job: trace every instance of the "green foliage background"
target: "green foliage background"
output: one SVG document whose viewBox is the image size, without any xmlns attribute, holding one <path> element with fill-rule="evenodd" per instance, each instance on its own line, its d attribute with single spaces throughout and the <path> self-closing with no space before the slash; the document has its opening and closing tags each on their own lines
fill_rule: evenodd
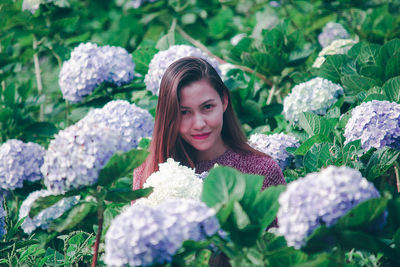
<svg viewBox="0 0 400 267">
<path fill-rule="evenodd" d="M 154 115 L 157 98 L 145 89 L 143 79 L 154 54 L 175 44 L 187 44 L 199 47 L 222 62 L 228 62 L 236 66 L 227 73 L 226 83 L 231 91 L 233 104 L 247 135 L 254 133 L 291 133 L 300 139 L 301 147 L 289 151 L 301 159 L 300 166 L 289 168 L 284 173 L 288 182 L 330 165 L 345 165 L 357 169 L 381 191 L 382 198 L 359 206 L 346 216 L 332 229 L 320 228 L 311 236 L 306 248 L 299 250 L 287 247 L 283 238 L 262 230 L 274 219 L 278 207 L 276 200 L 283 188 L 272 188 L 262 193 L 258 192 L 259 180 L 246 177 L 229 169 L 216 169 L 204 186 L 210 189 L 203 196 L 203 201 L 217 208 L 221 226 L 233 236 L 230 242 L 216 238 L 203 244 L 186 243 L 175 259 L 178 265 L 205 266 L 210 255 L 207 245 L 212 242 L 228 255 L 233 266 L 326 266 L 331 265 L 382 266 L 397 265 L 400 254 L 400 201 L 396 183 L 399 176 L 399 151 L 387 148 L 363 152 L 358 141 L 344 145 L 343 132 L 351 109 L 364 102 L 376 99 L 400 103 L 400 15 L 400 0 L 340 1 L 317 0 L 309 1 L 284 1 L 242 0 L 160 0 L 135 9 L 127 7 L 128 0 L 99 1 L 95 0 L 69 0 L 67 8 L 43 3 L 34 14 L 21 10 L 22 1 L 0 0 L 0 143 L 13 138 L 35 142 L 47 147 L 54 134 L 81 119 L 91 108 L 100 107 L 112 99 L 126 99 L 149 111 Z M 116 156 L 102 172 L 99 184 L 68 195 L 80 194 L 83 201 L 50 226 L 49 231 L 38 230 L 29 236 L 23 233 L 17 220 L 19 207 L 29 193 L 44 186 L 39 183 L 28 184 L 22 188 L 10 193 L 5 204 L 7 211 L 7 234 L 0 243 L 0 263 L 12 266 L 85 266 L 91 262 L 96 234 L 98 230 L 97 211 L 102 210 L 103 237 L 112 220 L 130 200 L 148 194 L 144 191 L 131 192 L 131 170 L 146 158 L 145 143 L 140 149 Z M 69 59 L 71 51 L 82 42 L 125 47 L 133 56 L 137 77 L 129 84 L 119 87 L 109 84 L 102 84 L 80 104 L 72 104 L 63 100 L 58 84 L 58 76 L 63 62 Z M 345 93 L 330 109 L 324 117 L 305 112 L 296 126 L 284 119 L 282 102 L 293 86 L 316 76 L 323 77 L 343 86 Z M 358 42 L 346 55 L 333 55 L 318 69 L 310 67 L 321 50 L 317 38 L 323 26 L 330 21 L 340 22 Z M 379 216 L 385 209 L 389 212 L 387 228 L 378 233 L 371 234 L 364 230 L 365 226 Z M 227 182 L 225 177 L 235 177 L 235 183 L 223 199 L 216 198 L 212 189 Z M 232 46 L 230 39 L 240 33 L 247 35 L 237 44 Z M 336 244 L 324 246 L 323 237 L 334 235 Z M 36 212 L 60 198 L 38 202 Z M 104 248 L 100 246 L 100 266 Z M 252 201 L 244 201 L 246 193 Z M 265 218 L 253 214 L 269 214 Z"/>
</svg>

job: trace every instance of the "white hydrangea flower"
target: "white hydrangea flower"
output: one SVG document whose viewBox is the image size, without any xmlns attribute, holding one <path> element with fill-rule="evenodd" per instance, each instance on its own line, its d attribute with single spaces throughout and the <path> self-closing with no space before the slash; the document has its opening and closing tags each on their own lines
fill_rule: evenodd
<svg viewBox="0 0 400 267">
<path fill-rule="evenodd" d="M 66 0 L 24 0 L 22 4 L 22 10 L 27 10 L 31 12 L 32 14 L 36 12 L 40 5 L 41 4 L 53 3 L 55 5 L 61 7 L 69 7 L 69 2 Z"/>
<path fill-rule="evenodd" d="M 159 164 L 159 170 L 148 177 L 142 188 L 151 187 L 155 188 L 149 197 L 140 199 L 135 202 L 135 205 L 139 205 L 156 206 L 168 199 L 181 198 L 200 200 L 202 189 L 202 181 L 195 173 L 194 169 L 189 168 L 178 163 L 171 158 L 170 158 L 164 163 Z"/>
<path fill-rule="evenodd" d="M 130 104 L 127 100 L 114 100 L 107 103 L 103 108 L 91 110 L 81 121 L 88 124 L 95 124 L 101 127 L 105 127 L 115 131 L 122 136 L 123 142 L 120 143 L 120 149 L 125 152 L 137 147 L 140 139 L 144 137 L 151 137 L 154 126 L 153 118 L 147 110 L 138 107 L 134 104 Z"/>
<path fill-rule="evenodd" d="M 345 28 L 341 24 L 333 22 L 328 22 L 324 27 L 321 33 L 319 34 L 318 39 L 319 42 L 322 47 L 326 47 L 332 43 L 334 41 L 340 39 L 345 39 L 350 38 L 350 35 Z"/>
<path fill-rule="evenodd" d="M 330 166 L 317 173 L 310 173 L 305 176 L 288 184 L 285 192 L 280 195 L 278 199 L 280 206 L 277 216 L 279 226 L 278 230 L 279 234 L 284 236 L 287 242 L 288 246 L 293 246 L 298 249 L 305 244 L 305 239 L 318 227 L 322 225 L 329 227 L 335 224 L 339 218 L 343 216 L 354 207 L 358 204 L 372 198 L 378 198 L 380 195 L 374 185 L 362 176 L 360 172 L 351 168 L 344 166 L 338 167 L 334 166 Z M 382 217 L 379 223 L 385 224 L 385 216 Z"/>
<path fill-rule="evenodd" d="M 299 115 L 304 112 L 312 112 L 323 116 L 329 108 L 336 102 L 338 97 L 343 94 L 343 89 L 341 86 L 321 77 L 316 77 L 304 83 L 300 83 L 294 87 L 289 95 L 285 97 L 283 105 L 283 112 L 286 119 L 290 121 L 298 121 Z"/>
<path fill-rule="evenodd" d="M 31 193 L 23 202 L 20 209 L 19 214 L 19 220 L 26 217 L 24 221 L 21 226 L 25 233 L 29 234 L 33 231 L 38 227 L 40 227 L 43 229 L 47 229 L 50 223 L 55 219 L 61 216 L 64 212 L 68 210 L 76 204 L 77 204 L 79 200 L 79 196 L 64 198 L 48 208 L 43 210 L 31 219 L 28 215 L 33 204 L 38 198 L 52 195 L 52 193 L 46 190 L 39 190 Z"/>
<path fill-rule="evenodd" d="M 154 56 L 150 63 L 148 72 L 145 77 L 144 81 L 146 85 L 147 90 L 151 91 L 153 94 L 158 95 L 160 86 L 161 80 L 167 68 L 174 62 L 179 59 L 184 57 L 189 56 L 199 57 L 204 59 L 214 67 L 219 74 L 221 73 L 217 60 L 210 58 L 207 54 L 203 52 L 198 48 L 193 47 L 188 45 L 175 45 L 164 51 L 160 51 L 156 54 Z"/>
<path fill-rule="evenodd" d="M 279 133 L 268 135 L 256 133 L 250 136 L 249 141 L 249 145 L 258 150 L 271 156 L 278 164 L 282 170 L 286 169 L 290 164 L 294 157 L 286 151 L 286 147 L 296 147 L 296 148 L 300 146 L 299 141 L 294 137 L 283 133 Z"/>
<path fill-rule="evenodd" d="M 321 67 L 321 66 L 325 61 L 326 56 L 330 55 L 345 54 L 351 49 L 354 44 L 358 43 L 358 42 L 352 39 L 337 39 L 339 40 L 334 40 L 330 45 L 325 47 L 322 51 L 320 51 L 317 58 L 313 64 L 312 67 L 317 68 Z"/>
</svg>

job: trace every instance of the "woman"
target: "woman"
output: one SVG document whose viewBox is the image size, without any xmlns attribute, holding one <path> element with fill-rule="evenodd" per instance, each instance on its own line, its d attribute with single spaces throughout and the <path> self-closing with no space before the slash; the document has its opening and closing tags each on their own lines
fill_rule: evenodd
<svg viewBox="0 0 400 267">
<path fill-rule="evenodd" d="M 134 171 L 134 178 L 133 189 L 141 188 L 149 175 L 158 170 L 158 164 L 164 162 L 171 157 L 182 164 L 195 169 L 197 174 L 208 170 L 216 164 L 233 167 L 242 172 L 265 176 L 262 190 L 271 185 L 284 184 L 285 182 L 282 172 L 276 162 L 268 156 L 250 147 L 237 119 L 231 104 L 229 91 L 214 68 L 206 61 L 200 58 L 186 57 L 178 60 L 169 66 L 163 76 L 160 86 L 158 105 L 156 110 L 155 125 L 149 155 L 144 163 Z"/>
</svg>

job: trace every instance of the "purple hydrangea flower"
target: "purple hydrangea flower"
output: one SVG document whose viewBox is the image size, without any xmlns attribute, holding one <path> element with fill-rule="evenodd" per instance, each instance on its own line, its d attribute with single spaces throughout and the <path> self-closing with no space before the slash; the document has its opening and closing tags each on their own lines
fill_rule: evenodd
<svg viewBox="0 0 400 267">
<path fill-rule="evenodd" d="M 31 219 L 28 215 L 33 204 L 38 198 L 48 196 L 53 194 L 47 190 L 33 191 L 23 202 L 20 209 L 19 214 L 19 220 L 26 217 L 24 221 L 21 226 L 25 233 L 29 234 L 33 231 L 38 227 L 40 227 L 43 229 L 47 229 L 50 223 L 55 219 L 61 216 L 64 212 L 68 210 L 76 204 L 77 204 L 79 200 L 79 196 L 64 198 L 45 210 L 43 210 L 33 218 Z"/>
<path fill-rule="evenodd" d="M 373 147 L 377 148 L 381 148 L 385 146 L 389 146 L 400 150 L 400 105 L 394 102 L 373 100 L 373 101 L 363 103 L 353 109 L 351 113 L 351 117 L 348 121 L 345 128 L 344 135 L 346 144 L 355 140 L 361 139 L 361 145 L 363 149 L 368 150 Z"/>
<path fill-rule="evenodd" d="M 302 247 L 305 243 L 305 239 L 318 227 L 322 225 L 331 226 L 336 223 L 339 218 L 343 216 L 354 207 L 358 204 L 372 198 L 378 198 L 380 195 L 376 188 L 371 183 L 361 176 L 360 172 L 351 168 L 343 166 L 342 167 L 330 166 L 325 169 L 317 173 L 309 173 L 305 177 L 289 183 L 285 192 L 280 195 L 279 200 L 280 207 L 277 215 L 277 219 L 279 224 L 279 233 L 285 237 L 288 245 L 297 248 Z"/>
<path fill-rule="evenodd" d="M 0 189 L 0 239 L 6 234 L 5 223 L 5 217 L 8 215 L 3 207 L 3 203 L 4 199 L 3 193 Z"/>
<path fill-rule="evenodd" d="M 332 41 L 339 39 L 346 39 L 350 38 L 350 35 L 346 30 L 341 24 L 332 22 L 328 22 L 324 27 L 318 37 L 318 40 L 320 44 L 323 48 L 326 47 L 332 43 Z"/>
<path fill-rule="evenodd" d="M 205 53 L 198 48 L 193 47 L 188 45 L 174 45 L 167 50 L 161 51 L 156 54 L 153 58 L 150 63 L 148 72 L 145 77 L 144 81 L 146 85 L 147 90 L 151 91 L 153 94 L 158 95 L 159 91 L 160 84 L 164 73 L 169 66 L 174 62 L 179 59 L 188 56 L 193 56 L 202 58 L 206 60 L 214 67 L 219 74 L 221 74 L 218 63 L 215 59 L 211 58 Z"/>
<path fill-rule="evenodd" d="M 109 47 L 111 46 L 100 47 L 92 43 L 82 43 L 77 47 L 75 47 L 71 54 L 71 57 L 68 61 L 64 62 L 59 75 L 59 85 L 63 95 L 64 99 L 74 103 L 82 101 L 83 97 L 88 95 L 99 85 L 105 81 L 114 83 L 120 85 L 130 82 L 133 78 L 134 74 L 134 64 L 132 60 L 132 56 L 124 49 L 119 47 Z"/>
<path fill-rule="evenodd" d="M 159 206 L 153 207 L 140 206 L 136 205 L 130 207 L 114 219 L 106 235 L 105 246 L 105 263 L 109 266 L 146 266 L 171 262 L 173 256 L 182 245 L 183 241 L 188 240 L 200 241 L 216 233 L 219 228 L 219 224 L 215 216 L 215 211 L 207 207 L 204 203 L 192 200 L 184 199 L 176 199 L 172 200 L 168 200 Z"/>
<path fill-rule="evenodd" d="M 59 194 L 69 190 L 96 183 L 98 178 L 99 171 L 103 168 L 114 153 L 119 151 L 121 142 L 123 142 L 122 136 L 111 129 L 94 124 L 89 124 L 81 121 L 76 124 L 69 127 L 55 135 L 55 139 L 51 141 L 44 158 L 44 163 L 41 169 L 44 176 L 44 182 L 49 191 L 55 194 Z"/>
<path fill-rule="evenodd" d="M 23 187 L 23 181 L 33 181 L 40 180 L 42 177 L 40 170 L 41 165 L 43 164 L 45 149 L 41 146 L 35 143 L 30 142 L 26 143 L 16 139 L 11 139 L 0 146 L 0 189 L 11 190 Z"/>
<path fill-rule="evenodd" d="M 139 108 L 135 104 L 131 104 L 127 101 L 123 100 L 114 100 L 106 104 L 103 108 L 91 110 L 82 120 L 85 123 L 92 124 L 96 124 L 102 127 L 105 127 L 113 130 L 123 137 L 123 141 L 120 145 L 120 150 L 125 151 L 125 152 L 137 147 L 140 139 L 144 137 L 151 137 L 154 126 L 153 118 L 147 110 Z"/>
<path fill-rule="evenodd" d="M 336 102 L 338 97 L 343 94 L 343 89 L 339 84 L 335 84 L 328 80 L 320 77 L 316 77 L 306 82 L 294 86 L 290 94 L 285 97 L 283 105 L 283 112 L 287 120 L 292 121 L 298 121 L 300 114 L 304 112 L 312 112 L 316 114 L 322 115 L 326 114 L 326 111 Z"/>
<path fill-rule="evenodd" d="M 300 146 L 299 141 L 295 137 L 282 133 L 269 135 L 261 134 L 256 134 L 250 135 L 249 142 L 250 146 L 258 150 L 271 156 L 278 164 L 282 170 L 286 169 L 290 164 L 294 157 L 286 151 L 286 147 L 296 147 L 296 148 Z"/>
</svg>

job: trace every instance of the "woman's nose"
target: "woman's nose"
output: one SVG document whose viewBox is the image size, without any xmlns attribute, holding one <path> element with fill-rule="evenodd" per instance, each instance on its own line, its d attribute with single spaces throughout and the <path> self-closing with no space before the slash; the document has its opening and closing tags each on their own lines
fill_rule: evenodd
<svg viewBox="0 0 400 267">
<path fill-rule="evenodd" d="M 206 124 L 205 119 L 202 115 L 202 114 L 197 113 L 197 115 L 196 113 L 194 117 L 193 128 L 196 129 L 202 129 Z"/>
</svg>

